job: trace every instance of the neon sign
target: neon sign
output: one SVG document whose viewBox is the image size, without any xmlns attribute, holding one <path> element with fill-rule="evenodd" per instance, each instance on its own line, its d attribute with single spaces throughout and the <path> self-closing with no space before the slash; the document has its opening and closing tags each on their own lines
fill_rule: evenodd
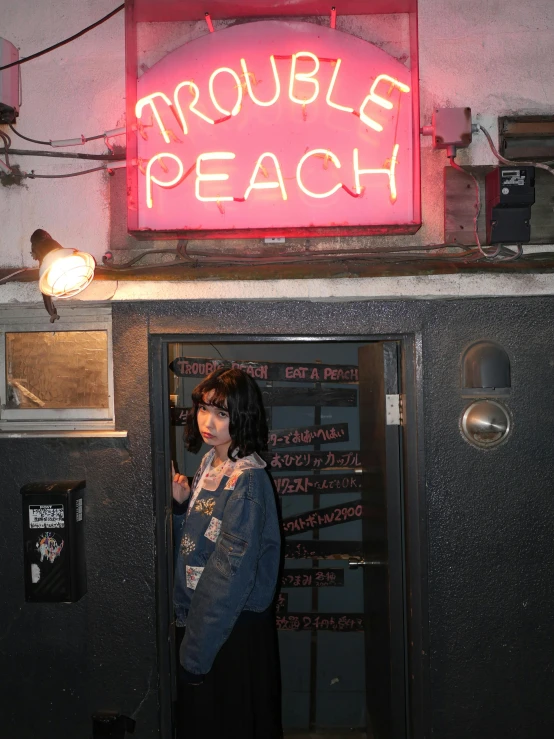
<svg viewBox="0 0 554 739">
<path fill-rule="evenodd" d="M 232 236 L 238 231 L 265 229 L 281 234 L 300 228 L 323 232 L 330 227 L 366 227 L 368 233 L 389 226 L 398 232 L 414 232 L 414 183 L 420 173 L 414 171 L 413 95 L 410 71 L 404 64 L 368 42 L 335 30 L 308 23 L 283 21 L 261 21 L 231 27 L 199 38 L 166 56 L 138 79 L 138 99 L 135 110 L 139 124 L 138 157 L 127 165 L 138 167 L 138 202 L 128 206 L 138 210 L 138 230 L 172 232 L 179 234 Z"/>
</svg>

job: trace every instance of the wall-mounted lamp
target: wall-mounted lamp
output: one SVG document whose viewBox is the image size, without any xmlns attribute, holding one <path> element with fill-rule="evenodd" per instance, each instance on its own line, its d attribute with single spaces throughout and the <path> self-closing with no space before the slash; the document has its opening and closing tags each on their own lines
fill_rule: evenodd
<svg viewBox="0 0 554 739">
<path fill-rule="evenodd" d="M 69 248 L 65 248 L 51 237 L 49 233 L 41 229 L 37 229 L 31 236 L 31 250 L 33 258 L 39 261 L 39 288 L 43 296 L 45 306 L 53 322 L 59 318 L 52 300 L 53 296 L 61 299 L 72 297 L 83 291 L 92 281 L 96 264 L 94 258 L 88 253 Z"/>
</svg>

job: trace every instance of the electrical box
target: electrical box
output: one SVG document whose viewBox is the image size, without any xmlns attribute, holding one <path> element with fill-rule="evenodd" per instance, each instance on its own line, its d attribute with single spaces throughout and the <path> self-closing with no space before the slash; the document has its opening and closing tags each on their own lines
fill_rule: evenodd
<svg viewBox="0 0 554 739">
<path fill-rule="evenodd" d="M 0 124 L 14 123 L 19 113 L 20 96 L 19 73 L 19 64 L 7 69 L 0 71 Z M 0 37 L 0 67 L 7 65 L 19 59 L 19 53 L 16 47 L 10 42 Z"/>
<path fill-rule="evenodd" d="M 87 591 L 86 577 L 83 498 L 85 481 L 61 481 L 57 482 L 36 482 L 28 484 L 21 488 L 23 511 L 24 565 L 25 596 L 27 602 L 77 602 Z"/>
<path fill-rule="evenodd" d="M 487 244 L 508 244 L 529 243 L 531 236 L 530 231 L 531 207 L 535 201 L 535 168 L 531 166 L 517 166 L 512 165 L 498 167 L 487 175 L 485 179 Z"/>
<path fill-rule="evenodd" d="M 472 143 L 472 123 L 471 108 L 466 107 L 464 108 L 441 108 L 434 110 L 431 129 L 432 129 L 433 144 L 433 149 L 446 149 L 450 147 L 461 148 L 466 148 Z"/>
</svg>

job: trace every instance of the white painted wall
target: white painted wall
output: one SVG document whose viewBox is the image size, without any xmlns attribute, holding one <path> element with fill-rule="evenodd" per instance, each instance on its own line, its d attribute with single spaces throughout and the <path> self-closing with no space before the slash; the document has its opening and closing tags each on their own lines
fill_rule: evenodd
<svg viewBox="0 0 554 739">
<path fill-rule="evenodd" d="M 422 124 L 429 122 L 434 106 L 471 106 L 475 118 L 496 134 L 497 116 L 517 113 L 554 114 L 554 0 L 419 0 L 419 27 Z M 27 136 L 47 140 L 95 134 L 124 124 L 124 44 L 123 13 L 70 44 L 21 66 L 23 97 L 18 129 Z M 89 251 L 100 261 L 103 253 L 111 247 L 110 236 L 122 231 L 121 223 L 110 223 L 110 183 L 106 172 L 62 180 L 25 180 L 23 187 L 5 187 L 0 189 L 0 267 L 36 266 L 30 255 L 29 235 L 37 227 L 47 229 L 60 243 Z M 554 280 L 548 276 L 535 279 L 481 276 L 445 278 L 399 278 L 394 284 L 377 279 L 355 280 L 289 281 L 237 288 L 236 296 L 251 298 L 271 293 L 281 297 L 346 298 L 351 296 L 424 295 L 496 294 L 496 289 L 513 294 L 554 293 Z M 111 11 L 118 0 L 51 0 L 47 3 L 25 0 L 14 3 L 3 0 L 0 34 L 19 47 L 23 57 L 71 35 Z M 372 243 L 387 244 L 441 243 L 443 226 L 442 183 L 445 154 L 431 151 L 429 138 L 422 138 L 423 227 L 416 236 L 368 237 Z M 94 284 L 82 298 L 136 299 L 137 294 L 143 298 L 226 297 L 235 292 L 227 282 L 197 283 L 192 291 L 176 283 L 132 285 Z M 398 57 L 406 52 L 407 28 L 401 17 L 377 16 L 370 18 L 338 18 L 338 27 L 370 40 Z M 207 30 L 204 23 L 192 24 L 144 24 L 138 37 L 142 63 L 150 65 L 166 52 Z M 66 173 L 89 168 L 95 163 L 48 158 L 13 157 L 16 164 L 39 173 Z M 494 161 L 482 136 L 477 135 L 471 148 L 459 154 L 461 164 L 490 164 Z M 35 285 L 18 285 L 0 285 L 0 303 L 39 298 Z M 97 153 L 105 151 L 103 142 L 93 142 L 76 150 Z M 25 142 L 11 134 L 14 148 L 47 148 Z"/>
</svg>

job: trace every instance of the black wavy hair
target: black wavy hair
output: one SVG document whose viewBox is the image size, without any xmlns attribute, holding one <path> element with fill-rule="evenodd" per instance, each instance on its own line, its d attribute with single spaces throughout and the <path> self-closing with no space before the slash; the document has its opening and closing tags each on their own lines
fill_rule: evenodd
<svg viewBox="0 0 554 739">
<path fill-rule="evenodd" d="M 192 394 L 193 406 L 187 416 L 185 431 L 185 442 L 189 451 L 195 453 L 199 451 L 203 441 L 198 427 L 197 416 L 198 407 L 203 403 L 206 395 L 213 391 L 213 395 L 209 404 L 225 410 L 229 413 L 229 432 L 231 439 L 228 455 L 230 459 L 242 458 L 255 452 L 260 453 L 268 448 L 268 430 L 261 392 L 255 380 L 246 372 L 237 368 L 221 367 L 210 374 L 193 389 Z"/>
</svg>

